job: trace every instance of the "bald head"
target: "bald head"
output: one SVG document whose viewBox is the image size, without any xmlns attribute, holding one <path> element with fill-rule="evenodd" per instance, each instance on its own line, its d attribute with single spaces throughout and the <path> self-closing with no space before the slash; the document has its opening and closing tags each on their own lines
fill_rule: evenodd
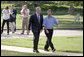
<svg viewBox="0 0 84 57">
<path fill-rule="evenodd" d="M 36 11 L 39 15 L 41 12 L 41 8 L 40 7 L 36 7 Z"/>
</svg>

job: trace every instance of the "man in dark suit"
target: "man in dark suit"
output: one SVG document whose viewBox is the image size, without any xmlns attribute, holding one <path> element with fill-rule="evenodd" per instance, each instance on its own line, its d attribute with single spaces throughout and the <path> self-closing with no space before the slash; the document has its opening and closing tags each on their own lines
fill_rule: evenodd
<svg viewBox="0 0 84 57">
<path fill-rule="evenodd" d="M 40 32 L 41 32 L 43 27 L 42 28 L 43 20 L 43 15 L 41 13 L 41 8 L 40 7 L 36 7 L 36 13 L 30 17 L 28 28 L 28 32 L 30 32 L 30 26 L 31 28 L 34 36 L 34 40 L 33 44 L 34 44 L 33 48 L 33 52 L 39 53 L 38 49 L 38 45 Z"/>
</svg>

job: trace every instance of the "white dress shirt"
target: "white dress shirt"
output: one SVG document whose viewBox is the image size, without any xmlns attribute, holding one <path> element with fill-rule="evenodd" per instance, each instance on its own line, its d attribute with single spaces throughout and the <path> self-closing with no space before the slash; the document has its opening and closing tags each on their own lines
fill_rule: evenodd
<svg viewBox="0 0 84 57">
<path fill-rule="evenodd" d="M 40 14 L 39 15 L 36 11 L 37 18 L 39 22 L 40 22 Z M 39 19 L 38 19 L 38 18 L 39 18 Z"/>
</svg>

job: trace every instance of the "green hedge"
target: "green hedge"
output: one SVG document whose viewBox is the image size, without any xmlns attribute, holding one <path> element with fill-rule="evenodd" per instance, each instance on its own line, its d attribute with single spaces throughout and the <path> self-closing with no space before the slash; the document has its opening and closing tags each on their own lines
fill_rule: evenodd
<svg viewBox="0 0 84 57">
<path fill-rule="evenodd" d="M 47 10 L 50 9 L 52 9 L 54 15 L 64 15 L 68 14 L 68 12 L 69 6 L 65 6 L 65 5 L 58 6 L 53 4 L 54 5 L 50 5 L 46 4 L 48 5 L 44 4 L 39 6 L 42 8 L 42 14 L 46 15 L 47 14 Z M 84 16 L 83 15 L 83 8 L 81 7 L 74 7 L 74 15 L 77 15 L 75 14 L 80 13 L 80 15 Z M 17 4 L 15 4 L 15 8 L 17 9 L 17 13 L 21 13 L 20 12 L 22 8 L 21 4 L 19 3 Z M 32 3 L 31 5 L 29 4 L 27 5 L 30 10 L 30 14 L 34 14 L 35 12 L 35 8 L 34 10 Z M 1 11 L 3 8 L 5 7 L 1 7 Z M 0 5 L 3 6 L 3 4 Z"/>
</svg>

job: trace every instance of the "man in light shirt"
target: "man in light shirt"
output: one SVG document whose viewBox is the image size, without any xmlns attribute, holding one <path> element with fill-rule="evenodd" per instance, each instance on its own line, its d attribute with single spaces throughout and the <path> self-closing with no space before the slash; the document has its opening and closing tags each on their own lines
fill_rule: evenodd
<svg viewBox="0 0 84 57">
<path fill-rule="evenodd" d="M 21 11 L 22 19 L 22 33 L 20 34 L 24 34 L 25 26 L 27 30 L 28 30 L 28 17 L 30 12 L 29 9 L 28 10 L 26 5 L 24 5 Z M 28 35 L 28 31 L 27 32 Z"/>
<path fill-rule="evenodd" d="M 58 20 L 54 17 L 52 15 L 52 10 L 50 8 L 47 12 L 48 16 L 46 16 L 43 22 L 43 25 L 47 39 L 44 49 L 46 51 L 50 51 L 48 50 L 49 46 L 52 48 L 52 52 L 55 52 L 56 50 L 54 47 L 54 46 L 51 40 L 52 40 L 53 30 L 54 24 L 55 24 L 59 25 L 57 26 L 60 27 Z"/>
</svg>

